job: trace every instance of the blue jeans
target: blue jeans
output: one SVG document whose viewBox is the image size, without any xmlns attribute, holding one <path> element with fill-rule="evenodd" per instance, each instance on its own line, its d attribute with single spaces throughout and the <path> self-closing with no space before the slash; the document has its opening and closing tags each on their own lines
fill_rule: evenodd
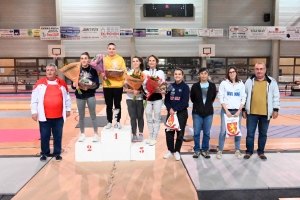
<svg viewBox="0 0 300 200">
<path fill-rule="evenodd" d="M 64 121 L 62 116 L 61 118 L 59 118 L 51 119 L 47 118 L 47 121 L 43 122 L 39 121 L 40 134 L 41 140 L 41 155 L 48 156 L 46 155 L 50 153 L 50 145 L 49 145 L 51 133 L 52 131 L 53 139 L 53 144 L 54 148 L 53 155 L 55 157 L 60 155 L 62 147 L 62 133 Z"/>
<path fill-rule="evenodd" d="M 258 155 L 263 154 L 267 138 L 267 133 L 270 121 L 270 120 L 267 119 L 267 116 L 249 114 L 247 117 L 246 123 L 247 128 L 246 147 L 247 148 L 246 153 L 252 155 L 254 150 L 254 143 L 256 127 L 258 126 L 259 137 L 258 138 L 258 147 L 257 151 Z"/>
<path fill-rule="evenodd" d="M 219 143 L 218 145 L 219 151 L 223 151 L 226 136 L 226 132 L 225 119 L 224 114 L 226 114 L 225 110 L 222 107 L 220 114 L 221 120 L 221 124 L 219 138 Z M 235 144 L 235 150 L 240 150 L 240 144 L 241 136 L 236 136 L 235 138 L 234 136 Z M 240 112 L 239 119 L 239 128 L 241 131 L 241 124 L 242 116 L 242 112 Z M 235 110 L 229 110 L 229 112 L 233 115 L 239 110 L 237 109 L 233 109 Z"/>
<path fill-rule="evenodd" d="M 194 151 L 196 152 L 200 152 L 200 150 L 208 150 L 209 148 L 210 132 L 212 123 L 213 115 L 205 116 L 205 117 L 195 114 L 192 115 L 193 119 L 194 138 Z M 200 147 L 200 132 L 202 128 L 203 130 L 202 149 Z"/>
</svg>

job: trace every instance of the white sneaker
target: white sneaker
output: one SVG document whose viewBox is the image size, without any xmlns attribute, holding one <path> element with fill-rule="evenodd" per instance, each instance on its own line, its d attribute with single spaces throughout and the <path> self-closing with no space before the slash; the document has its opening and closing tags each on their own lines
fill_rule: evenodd
<svg viewBox="0 0 300 200">
<path fill-rule="evenodd" d="M 93 142 L 98 142 L 99 140 L 98 134 L 94 134 L 93 138 Z"/>
<path fill-rule="evenodd" d="M 78 141 L 79 142 L 83 142 L 85 139 L 85 134 L 83 133 L 81 133 L 79 138 Z"/>
<path fill-rule="evenodd" d="M 114 126 L 114 128 L 116 128 L 121 129 L 122 127 L 120 123 L 121 122 L 117 122 Z"/>
<path fill-rule="evenodd" d="M 146 140 L 146 144 L 149 144 L 151 142 L 152 138 L 151 137 Z"/>
<path fill-rule="evenodd" d="M 105 127 L 106 129 L 110 129 L 112 127 L 112 123 L 108 123 Z"/>
<path fill-rule="evenodd" d="M 238 159 L 242 159 L 242 155 L 239 150 L 236 150 L 235 154 Z"/>
<path fill-rule="evenodd" d="M 175 157 L 176 161 L 180 161 L 181 157 L 179 152 L 175 152 Z"/>
<path fill-rule="evenodd" d="M 216 155 L 217 160 L 218 159 L 221 159 L 222 157 L 222 151 L 218 151 Z"/>
<path fill-rule="evenodd" d="M 169 151 L 162 157 L 165 159 L 167 159 L 173 157 L 173 154 Z"/>
<path fill-rule="evenodd" d="M 152 139 L 149 143 L 150 146 L 154 146 L 157 142 L 157 140 L 156 139 Z"/>
</svg>

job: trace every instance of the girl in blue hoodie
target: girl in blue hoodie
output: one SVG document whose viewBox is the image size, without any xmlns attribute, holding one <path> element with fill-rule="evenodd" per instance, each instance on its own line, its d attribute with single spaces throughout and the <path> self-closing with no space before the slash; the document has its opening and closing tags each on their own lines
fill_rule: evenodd
<svg viewBox="0 0 300 200">
<path fill-rule="evenodd" d="M 165 159 L 170 158 L 175 154 L 175 158 L 178 162 L 181 159 L 180 154 L 180 150 L 182 145 L 185 128 L 187 121 L 188 117 L 188 113 L 187 109 L 189 105 L 189 101 L 190 91 L 189 86 L 183 81 L 184 75 L 184 74 L 183 70 L 178 68 L 179 69 L 175 69 L 174 74 L 175 83 L 172 83 L 172 88 L 171 92 L 167 93 L 165 97 L 165 105 L 168 111 L 167 119 L 176 112 L 181 130 L 179 131 L 175 131 L 177 132 L 177 136 L 174 148 L 174 136 L 175 132 L 174 130 L 166 131 L 166 141 L 168 149 L 168 151 L 164 156 Z"/>
</svg>

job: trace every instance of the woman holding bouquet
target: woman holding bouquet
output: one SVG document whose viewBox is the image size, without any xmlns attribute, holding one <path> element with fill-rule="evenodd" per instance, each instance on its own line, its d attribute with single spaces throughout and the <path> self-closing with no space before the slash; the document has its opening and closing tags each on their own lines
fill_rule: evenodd
<svg viewBox="0 0 300 200">
<path fill-rule="evenodd" d="M 85 139 L 85 133 L 84 131 L 85 127 L 84 123 L 85 115 L 85 108 L 87 103 L 90 115 L 90 116 L 92 120 L 94 132 L 93 141 L 96 142 L 99 140 L 98 133 L 98 126 L 96 116 L 96 102 L 95 93 L 97 88 L 98 90 L 99 86 L 99 77 L 97 71 L 88 64 L 90 58 L 89 53 L 85 52 L 81 54 L 80 59 L 80 68 L 79 83 L 75 82 L 72 82 L 72 88 L 75 89 L 79 87 L 82 94 L 79 94 L 77 89 L 75 92 L 77 105 L 79 116 L 79 124 L 81 133 L 79 138 L 78 141 L 82 143 Z"/>
<path fill-rule="evenodd" d="M 239 128 L 241 131 L 242 109 L 244 106 L 246 99 L 245 87 L 243 81 L 238 79 L 237 73 L 237 69 L 234 67 L 230 67 L 227 71 L 226 78 L 228 78 L 220 83 L 219 89 L 218 98 L 222 106 L 220 114 L 221 118 L 221 125 L 219 139 L 219 144 L 218 146 L 219 150 L 216 155 L 217 159 L 222 159 L 222 153 L 224 146 L 226 135 L 225 119 L 224 114 L 225 114 L 229 117 L 236 116 L 234 117 L 239 117 Z M 239 159 L 243 159 L 240 151 L 240 144 L 241 136 L 234 136 L 235 144 L 235 156 Z"/>
<path fill-rule="evenodd" d="M 128 108 L 128 113 L 129 113 L 133 137 L 132 138 L 132 142 L 142 142 L 143 140 L 144 119 L 143 114 L 144 116 L 143 95 L 140 87 L 137 91 L 130 85 L 129 80 L 126 79 L 126 81 L 124 87 L 125 91 L 127 92 L 127 96 L 126 101 Z M 129 73 L 133 74 L 135 78 L 139 74 L 141 79 L 142 78 L 141 76 L 143 73 L 144 68 L 143 59 L 140 57 L 136 56 L 132 58 L 132 69 Z M 136 131 L 137 133 L 137 126 L 138 124 L 139 133 L 138 138 L 136 133 Z M 139 84 L 134 82 L 130 84 Z M 128 78 L 132 78 L 132 74 L 131 76 Z"/>
<path fill-rule="evenodd" d="M 114 128 L 116 128 L 121 129 L 122 127 L 120 123 L 121 113 L 121 105 L 123 90 L 124 80 L 124 76 L 123 72 L 126 71 L 126 66 L 123 58 L 120 56 L 116 54 L 116 45 L 113 43 L 109 43 L 107 47 L 108 55 L 105 56 L 104 61 L 104 65 L 106 72 L 111 72 L 109 73 L 103 74 L 105 73 L 100 73 L 102 80 L 105 76 L 109 79 L 110 83 L 109 86 L 106 81 L 103 81 L 103 90 L 106 106 L 106 111 L 108 124 L 106 126 L 107 129 L 110 129 L 112 127 L 113 113 L 113 103 L 115 109 L 119 109 L 119 111 L 117 115 L 117 122 L 114 126 Z"/>
<path fill-rule="evenodd" d="M 165 91 L 157 88 L 155 92 L 151 93 L 147 88 L 147 81 L 152 78 L 151 77 L 155 79 L 162 83 L 165 82 L 165 76 L 163 71 L 161 70 L 157 70 L 156 68 L 159 61 L 157 57 L 151 54 L 148 58 L 148 62 L 149 70 L 145 70 L 144 72 L 147 76 L 147 77 L 144 82 L 144 91 L 146 92 L 148 100 L 147 103 L 145 110 L 147 121 L 150 136 L 146 143 L 152 146 L 156 144 L 157 140 L 158 133 L 160 129 L 160 120 L 161 108 L 163 104 L 162 95 L 163 94 L 165 94 Z M 152 113 L 154 113 L 154 117 L 153 115 Z"/>
<path fill-rule="evenodd" d="M 174 138 L 175 130 L 166 130 L 166 140 L 168 151 L 164 156 L 165 159 L 170 158 L 175 154 L 175 158 L 178 162 L 180 159 L 180 150 L 182 145 L 185 128 L 187 121 L 188 117 L 188 113 L 187 109 L 189 105 L 189 100 L 190 90 L 188 85 L 183 81 L 184 75 L 183 70 L 178 68 L 174 72 L 174 77 L 175 81 L 172 85 L 172 91 L 166 94 L 165 100 L 165 104 L 168 111 L 167 119 L 168 121 L 169 116 L 176 114 L 179 122 L 180 130 L 176 130 L 177 134 L 176 142 L 174 148 Z"/>
</svg>

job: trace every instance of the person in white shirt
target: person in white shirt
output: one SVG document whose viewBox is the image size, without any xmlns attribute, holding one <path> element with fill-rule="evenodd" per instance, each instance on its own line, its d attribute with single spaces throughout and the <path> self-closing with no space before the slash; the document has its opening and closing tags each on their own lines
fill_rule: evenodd
<svg viewBox="0 0 300 200">
<path fill-rule="evenodd" d="M 241 131 L 242 107 L 243 109 L 246 99 L 245 86 L 243 82 L 238 79 L 237 73 L 237 69 L 235 67 L 231 67 L 227 70 L 226 79 L 227 80 L 223 80 L 220 85 L 219 88 L 218 98 L 222 106 L 221 113 L 220 112 L 221 118 L 221 123 L 219 139 L 219 144 L 218 146 L 219 150 L 216 155 L 217 159 L 222 159 L 222 153 L 224 146 L 226 135 L 225 119 L 224 114 L 225 114 L 229 117 L 239 117 L 239 127 Z M 235 144 L 235 150 L 236 150 L 235 154 L 239 160 L 243 157 L 240 152 L 240 144 L 241 136 L 234 136 Z"/>
<path fill-rule="evenodd" d="M 162 90 L 157 89 L 150 97 L 147 102 L 147 104 L 145 110 L 147 121 L 150 136 L 146 143 L 150 145 L 151 146 L 155 145 L 160 127 L 160 118 L 161 110 L 163 103 L 163 98 L 162 94 L 165 94 L 165 91 L 160 91 Z M 160 78 L 162 82 L 165 82 L 165 76 L 163 71 L 156 68 L 159 61 L 157 57 L 151 54 L 148 58 L 148 64 L 150 68 L 149 70 L 145 70 L 144 73 L 148 76 L 155 76 Z M 146 94 L 148 93 L 146 86 L 147 79 L 143 82 L 143 87 Z M 154 115 L 153 117 L 153 113 L 154 111 Z"/>
</svg>

